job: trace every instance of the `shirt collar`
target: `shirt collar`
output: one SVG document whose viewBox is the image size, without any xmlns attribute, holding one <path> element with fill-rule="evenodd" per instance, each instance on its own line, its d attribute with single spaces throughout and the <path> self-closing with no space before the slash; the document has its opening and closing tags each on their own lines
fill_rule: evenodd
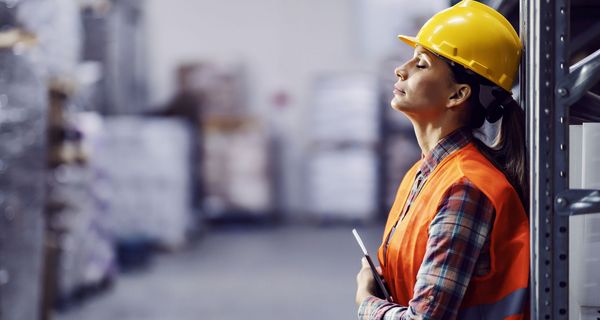
<svg viewBox="0 0 600 320">
<path fill-rule="evenodd" d="M 427 154 L 421 156 L 422 162 L 420 169 L 421 173 L 426 177 L 430 174 L 441 161 L 449 155 L 465 146 L 472 141 L 473 138 L 471 130 L 465 127 L 457 129 L 440 140 L 432 150 Z"/>
</svg>

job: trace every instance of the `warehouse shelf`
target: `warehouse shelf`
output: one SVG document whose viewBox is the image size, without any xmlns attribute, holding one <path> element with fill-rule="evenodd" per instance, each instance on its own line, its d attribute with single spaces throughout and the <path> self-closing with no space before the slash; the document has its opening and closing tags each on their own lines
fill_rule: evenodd
<svg viewBox="0 0 600 320">
<path fill-rule="evenodd" d="M 573 38 L 571 42 L 570 49 L 570 53 L 578 52 L 593 41 L 600 37 L 600 22 L 596 22 L 591 26 L 586 29 L 586 31 Z"/>
<path fill-rule="evenodd" d="M 590 35 L 574 37 L 574 45 L 570 44 L 571 35 L 582 34 L 583 30 L 571 30 L 572 23 L 578 19 L 571 14 L 589 14 L 591 9 L 598 13 L 598 4 L 580 1 L 558 0 L 538 1 L 520 0 L 520 23 L 525 52 L 521 74 L 521 100 L 528 113 L 528 131 L 530 182 L 530 212 L 532 249 L 531 277 L 532 281 L 531 314 L 532 319 L 569 319 L 569 216 L 600 211 L 600 190 L 569 190 L 569 126 L 572 106 L 584 99 L 597 104 L 597 95 L 589 92 L 599 80 L 600 51 L 592 49 L 593 53 L 569 67 L 573 55 L 589 52 L 598 31 L 591 30 Z M 578 121 L 597 118 L 600 109 L 594 110 L 588 107 L 573 109 Z M 594 112 L 582 118 L 581 109 Z"/>
</svg>

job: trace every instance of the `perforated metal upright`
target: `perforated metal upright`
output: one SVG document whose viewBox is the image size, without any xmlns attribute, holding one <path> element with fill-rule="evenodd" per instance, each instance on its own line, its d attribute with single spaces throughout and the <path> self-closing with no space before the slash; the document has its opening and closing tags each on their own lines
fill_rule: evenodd
<svg viewBox="0 0 600 320">
<path fill-rule="evenodd" d="M 532 249 L 531 262 L 531 319 L 568 319 L 568 283 L 569 279 L 568 260 L 568 215 L 600 212 L 600 190 L 568 190 L 568 131 L 570 107 L 586 95 L 588 91 L 600 78 L 600 49 L 574 65 L 569 66 L 570 11 L 571 7 L 570 0 L 520 0 L 520 32 L 525 48 L 521 71 L 521 102 L 527 111 L 527 126 L 531 190 L 530 195 L 530 212 Z"/>
</svg>

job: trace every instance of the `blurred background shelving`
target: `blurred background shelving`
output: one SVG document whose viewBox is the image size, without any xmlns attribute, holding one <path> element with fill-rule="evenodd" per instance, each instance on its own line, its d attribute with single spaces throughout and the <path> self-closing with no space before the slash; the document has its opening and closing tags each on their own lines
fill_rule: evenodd
<svg viewBox="0 0 600 320">
<path fill-rule="evenodd" d="M 357 225 L 373 254 L 378 247 L 384 223 L 403 175 L 422 156 L 409 119 L 390 107 L 396 67 L 412 55 L 412 49 L 397 40 L 396 34 L 414 34 L 432 14 L 458 1 L 426 1 L 348 0 L 316 1 L 225 0 L 221 1 L 155 0 L 0 0 L 0 320 L 27 319 L 191 319 L 204 311 L 207 319 L 234 319 L 245 313 L 279 319 L 286 311 L 289 318 L 345 319 L 354 316 L 353 289 L 360 255 L 349 230 Z M 594 0 L 572 0 L 570 66 L 596 50 L 600 41 L 599 6 Z M 570 125 L 599 121 L 600 90 L 597 85 L 571 108 Z M 482 1 L 498 9 L 519 29 L 519 5 L 517 1 Z M 329 287 L 336 294 L 321 296 Z"/>
</svg>

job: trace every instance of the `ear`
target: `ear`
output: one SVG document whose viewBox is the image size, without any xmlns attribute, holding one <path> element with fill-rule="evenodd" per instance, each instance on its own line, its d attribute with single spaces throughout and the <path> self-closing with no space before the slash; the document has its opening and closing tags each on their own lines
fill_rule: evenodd
<svg viewBox="0 0 600 320">
<path fill-rule="evenodd" d="M 460 105 L 466 102 L 470 96 L 471 94 L 471 89 L 469 85 L 465 84 L 457 84 L 453 86 L 447 105 L 448 108 L 452 108 Z"/>
</svg>

